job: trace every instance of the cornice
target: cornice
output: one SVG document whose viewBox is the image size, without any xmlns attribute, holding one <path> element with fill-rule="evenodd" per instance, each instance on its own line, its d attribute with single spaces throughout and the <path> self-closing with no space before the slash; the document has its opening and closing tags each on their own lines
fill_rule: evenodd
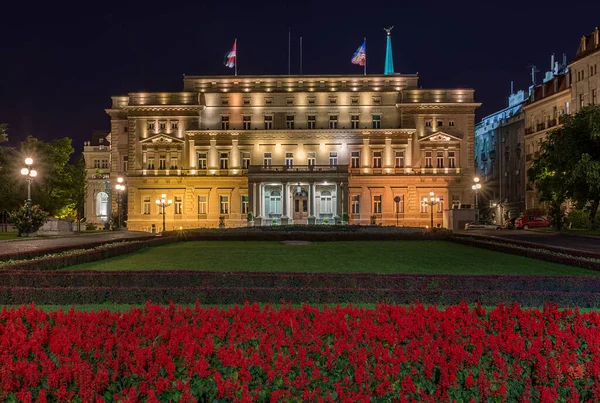
<svg viewBox="0 0 600 403">
<path fill-rule="evenodd" d="M 397 108 L 405 110 L 415 110 L 419 111 L 423 110 L 427 111 L 432 110 L 445 110 L 449 111 L 454 110 L 466 110 L 473 111 L 482 105 L 482 103 L 464 103 L 460 102 L 446 103 L 438 102 L 440 103 L 430 103 L 417 102 L 413 103 L 396 103 Z"/>
<path fill-rule="evenodd" d="M 406 135 L 410 136 L 417 131 L 413 128 L 398 128 L 396 129 L 378 129 L 368 130 L 362 129 L 323 129 L 307 130 L 303 129 L 291 130 L 243 130 L 239 131 L 231 130 L 227 131 L 209 130 L 191 130 L 185 131 L 186 137 L 191 138 L 199 137 L 224 138 L 235 138 L 276 139 L 321 138 L 327 139 L 334 138 L 357 138 L 365 136 L 386 138 L 385 137 L 397 135 Z"/>
</svg>

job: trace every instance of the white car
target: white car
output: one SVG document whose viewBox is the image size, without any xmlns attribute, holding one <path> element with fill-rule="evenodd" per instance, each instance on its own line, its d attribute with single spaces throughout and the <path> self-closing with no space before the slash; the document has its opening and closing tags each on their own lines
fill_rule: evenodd
<svg viewBox="0 0 600 403">
<path fill-rule="evenodd" d="M 465 230 L 499 230 L 503 229 L 502 225 L 491 223 L 493 222 L 487 221 L 481 221 L 477 223 L 473 222 L 467 223 L 465 226 Z"/>
</svg>

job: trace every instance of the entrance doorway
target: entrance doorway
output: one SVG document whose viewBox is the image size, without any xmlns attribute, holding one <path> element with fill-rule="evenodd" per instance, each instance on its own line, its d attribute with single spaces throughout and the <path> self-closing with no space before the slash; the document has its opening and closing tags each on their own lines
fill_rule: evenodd
<svg viewBox="0 0 600 403">
<path fill-rule="evenodd" d="M 300 220 L 308 218 L 308 195 L 306 191 L 302 190 L 301 192 L 294 195 L 293 204 L 293 220 Z"/>
</svg>

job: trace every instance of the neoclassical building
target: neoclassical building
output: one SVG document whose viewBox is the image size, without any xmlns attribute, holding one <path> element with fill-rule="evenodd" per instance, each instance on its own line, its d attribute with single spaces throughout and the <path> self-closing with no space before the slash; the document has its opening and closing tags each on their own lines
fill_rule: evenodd
<svg viewBox="0 0 600 403">
<path fill-rule="evenodd" d="M 442 201 L 434 208 L 434 225 L 443 225 L 443 210 L 474 202 L 471 187 L 474 170 L 474 113 L 479 104 L 474 101 L 474 91 L 470 89 L 420 89 L 417 75 L 393 74 L 389 75 L 217 76 L 185 76 L 182 93 L 135 93 L 112 97 L 112 107 L 106 110 L 111 119 L 109 177 L 111 190 L 120 174 L 126 178 L 128 225 L 131 230 L 162 231 L 162 216 L 155 202 L 163 193 L 173 202 L 165 211 L 166 230 L 219 226 L 221 220 L 229 227 L 246 225 L 249 215 L 255 225 L 294 224 L 334 224 L 347 214 L 351 223 L 368 224 L 373 221 L 389 225 L 419 226 L 429 225 L 430 211 L 421 201 L 432 192 Z M 88 221 L 97 221 L 100 188 L 90 187 L 88 198 Z M 113 211 L 115 195 L 111 192 Z"/>
</svg>

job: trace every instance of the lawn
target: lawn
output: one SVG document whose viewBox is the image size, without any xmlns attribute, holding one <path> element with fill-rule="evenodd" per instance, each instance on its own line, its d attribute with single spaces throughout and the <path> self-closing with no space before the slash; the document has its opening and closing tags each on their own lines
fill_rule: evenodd
<svg viewBox="0 0 600 403">
<path fill-rule="evenodd" d="M 18 233 L 16 232 L 0 232 L 0 240 L 8 240 L 17 239 L 18 235 Z"/>
<path fill-rule="evenodd" d="M 278 242 L 238 241 L 206 241 L 202 242 L 181 242 L 168 245 L 144 249 L 134 253 L 106 260 L 68 267 L 62 270 L 184 270 L 324 272 L 350 273 L 365 272 L 391 274 L 396 273 L 419 274 L 464 274 L 509 275 L 547 275 L 598 276 L 599 272 L 558 264 L 442 241 L 368 241 L 315 243 L 311 245 L 284 245 Z"/>
</svg>

